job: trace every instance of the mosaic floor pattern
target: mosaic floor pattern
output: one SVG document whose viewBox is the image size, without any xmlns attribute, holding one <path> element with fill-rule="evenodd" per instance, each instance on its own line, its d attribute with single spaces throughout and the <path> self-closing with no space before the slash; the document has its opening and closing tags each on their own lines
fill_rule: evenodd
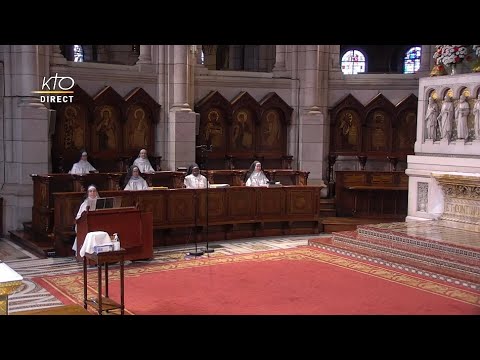
<svg viewBox="0 0 480 360">
<path fill-rule="evenodd" d="M 416 237 L 439 242 L 447 242 L 459 246 L 467 247 L 480 250 L 480 233 L 463 229 L 460 223 L 454 228 L 452 222 L 448 222 L 441 220 L 437 221 L 420 221 L 408 222 L 388 223 L 368 225 L 364 225 L 360 226 L 360 231 L 362 228 L 383 231 L 391 231 L 397 233 L 403 234 L 410 237 Z"/>
<path fill-rule="evenodd" d="M 57 299 L 42 287 L 30 280 L 36 277 L 72 273 L 82 271 L 82 264 L 78 263 L 73 257 L 40 259 L 19 248 L 15 248 L 18 252 L 13 253 L 10 248 L 17 246 L 6 239 L 0 239 L 0 255 L 3 248 L 10 249 L 10 260 L 0 258 L 24 278 L 22 287 L 14 294 L 9 297 L 9 313 L 53 307 L 63 305 L 61 301 Z M 241 254 L 245 254 L 258 251 L 281 249 L 287 249 L 307 245 L 310 238 L 318 238 L 319 235 L 305 236 L 274 237 L 237 240 L 225 242 L 212 242 L 208 246 L 216 251 L 206 256 L 211 256 Z M 194 250 L 190 243 L 188 246 L 181 246 L 163 247 L 154 249 L 154 259 L 147 263 L 157 263 L 175 261 L 183 259 L 189 259 L 188 252 Z M 198 248 L 204 248 L 206 244 L 198 244 Z M 132 262 L 126 261 L 126 268 Z"/>
</svg>

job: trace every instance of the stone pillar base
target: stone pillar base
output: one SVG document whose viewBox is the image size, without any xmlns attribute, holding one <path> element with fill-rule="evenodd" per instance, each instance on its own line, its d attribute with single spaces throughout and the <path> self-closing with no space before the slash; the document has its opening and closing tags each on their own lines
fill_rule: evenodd
<svg viewBox="0 0 480 360">
<path fill-rule="evenodd" d="M 177 111 L 178 108 L 174 107 L 169 113 L 169 117 L 167 127 L 168 134 L 167 139 L 166 153 L 164 157 L 167 170 L 173 171 L 180 167 L 187 167 L 195 161 L 196 121 L 197 113 L 181 108 Z"/>
<path fill-rule="evenodd" d="M 299 130 L 300 133 L 299 142 L 298 162 L 298 170 L 306 171 L 310 171 L 309 182 L 312 180 L 324 180 L 324 168 L 326 171 L 327 165 L 326 160 L 328 156 L 328 139 L 324 139 L 326 132 L 323 113 L 319 111 L 309 111 L 308 113 L 301 115 Z"/>
</svg>

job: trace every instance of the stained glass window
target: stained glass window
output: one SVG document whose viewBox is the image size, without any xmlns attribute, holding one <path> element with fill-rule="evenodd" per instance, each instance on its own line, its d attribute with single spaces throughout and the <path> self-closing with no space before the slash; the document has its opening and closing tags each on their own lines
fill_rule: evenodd
<svg viewBox="0 0 480 360">
<path fill-rule="evenodd" d="M 341 69 L 344 74 L 353 74 L 364 73 L 366 70 L 366 62 L 364 54 L 358 50 L 348 50 L 343 56 L 341 62 Z"/>
<path fill-rule="evenodd" d="M 204 65 L 205 63 L 205 55 L 203 50 L 201 50 L 201 64 Z"/>
<path fill-rule="evenodd" d="M 83 62 L 84 60 L 84 56 L 83 47 L 80 45 L 74 45 L 73 48 L 74 62 Z"/>
<path fill-rule="evenodd" d="M 421 47 L 412 47 L 407 51 L 405 56 L 404 59 L 404 68 L 403 73 L 406 74 L 412 74 L 417 72 L 420 67 L 421 51 Z"/>
</svg>

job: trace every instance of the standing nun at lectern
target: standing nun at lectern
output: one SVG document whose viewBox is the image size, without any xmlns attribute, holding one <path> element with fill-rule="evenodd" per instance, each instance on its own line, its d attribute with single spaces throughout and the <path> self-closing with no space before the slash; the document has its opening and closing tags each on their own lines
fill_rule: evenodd
<svg viewBox="0 0 480 360">
<path fill-rule="evenodd" d="M 262 167 L 261 163 L 258 161 L 254 161 L 251 165 L 245 177 L 245 185 L 248 186 L 257 187 L 262 186 L 267 184 L 269 180 L 264 173 Z"/>
<path fill-rule="evenodd" d="M 87 191 L 87 195 L 86 197 L 80 206 L 80 207 L 75 218 L 76 221 L 80 218 L 83 212 L 87 211 L 87 206 L 89 206 L 89 200 L 94 200 L 100 198 L 95 185 L 89 185 Z M 77 236 L 72 247 L 73 251 L 77 252 Z M 75 232 L 77 232 L 77 226 L 75 223 Z"/>
</svg>

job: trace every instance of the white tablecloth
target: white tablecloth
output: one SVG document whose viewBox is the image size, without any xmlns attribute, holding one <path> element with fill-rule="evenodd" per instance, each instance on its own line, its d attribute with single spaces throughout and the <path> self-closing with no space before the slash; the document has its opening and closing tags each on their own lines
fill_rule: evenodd
<svg viewBox="0 0 480 360">
<path fill-rule="evenodd" d="M 86 252 L 90 254 L 94 253 L 94 247 L 101 245 L 108 245 L 112 244 L 111 238 L 107 232 L 101 231 L 95 231 L 87 233 L 85 240 L 81 249 L 80 248 L 80 253 L 81 257 L 84 257 Z"/>
</svg>

